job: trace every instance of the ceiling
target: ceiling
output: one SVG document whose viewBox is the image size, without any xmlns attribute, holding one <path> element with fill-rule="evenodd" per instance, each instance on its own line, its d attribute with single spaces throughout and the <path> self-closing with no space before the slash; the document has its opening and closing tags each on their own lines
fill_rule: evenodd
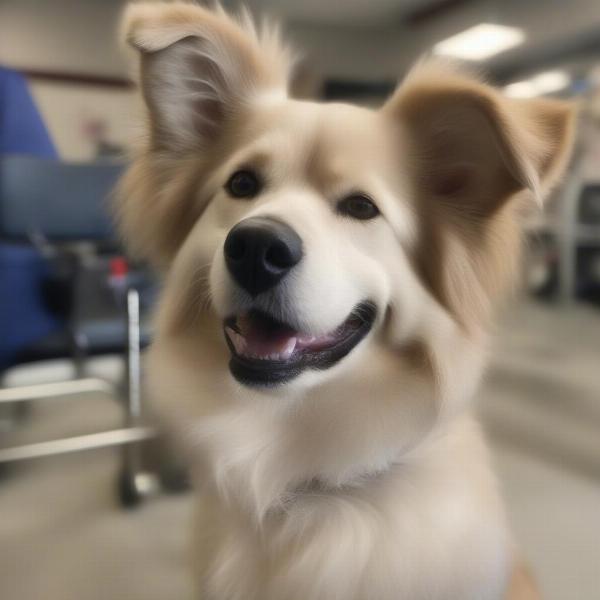
<svg viewBox="0 0 600 600">
<path fill-rule="evenodd" d="M 245 0 L 245 4 L 254 11 L 277 16 L 291 22 L 311 24 L 349 26 L 370 26 L 388 24 L 392 21 L 399 20 L 407 14 L 415 10 L 441 3 L 441 0 Z"/>
</svg>

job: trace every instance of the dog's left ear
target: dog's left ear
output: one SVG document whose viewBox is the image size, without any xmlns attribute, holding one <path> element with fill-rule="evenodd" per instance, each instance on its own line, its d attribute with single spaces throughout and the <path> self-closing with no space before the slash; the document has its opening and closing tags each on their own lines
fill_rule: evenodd
<svg viewBox="0 0 600 600">
<path fill-rule="evenodd" d="M 546 99 L 526 100 L 509 99 L 493 88 L 462 72 L 451 64 L 432 62 L 417 66 L 381 110 L 394 120 L 408 139 L 409 162 L 413 170 L 415 188 L 444 207 L 458 211 L 473 219 L 491 215 L 514 193 L 527 188 L 540 203 L 562 173 L 570 156 L 575 118 L 575 108 L 569 103 Z"/>
<path fill-rule="evenodd" d="M 277 28 L 264 26 L 258 31 L 248 13 L 242 13 L 239 19 L 235 19 L 218 7 L 211 11 L 194 3 L 180 2 L 152 2 L 132 3 L 127 7 L 122 22 L 122 36 L 129 45 L 140 52 L 141 60 L 141 89 L 150 113 L 151 139 L 153 148 L 168 151 L 206 151 L 225 131 L 231 130 L 233 119 L 244 119 L 244 111 L 260 98 L 266 96 L 286 96 L 290 59 L 289 53 L 280 43 Z"/>
</svg>

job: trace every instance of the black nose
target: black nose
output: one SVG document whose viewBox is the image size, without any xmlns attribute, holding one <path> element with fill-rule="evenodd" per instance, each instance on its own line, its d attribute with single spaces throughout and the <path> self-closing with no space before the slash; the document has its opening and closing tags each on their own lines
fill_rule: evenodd
<svg viewBox="0 0 600 600">
<path fill-rule="evenodd" d="M 280 221 L 267 217 L 253 217 L 240 222 L 230 231 L 225 241 L 224 250 L 226 264 L 235 281 L 251 295 L 255 296 L 274 287 L 302 258 L 302 240 L 292 228 Z"/>
</svg>

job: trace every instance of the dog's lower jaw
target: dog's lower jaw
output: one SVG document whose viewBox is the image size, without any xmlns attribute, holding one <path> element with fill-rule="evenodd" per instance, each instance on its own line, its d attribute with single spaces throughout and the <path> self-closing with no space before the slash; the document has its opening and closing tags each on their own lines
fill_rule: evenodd
<svg viewBox="0 0 600 600">
<path fill-rule="evenodd" d="M 213 489 L 207 489 L 198 498 L 196 531 L 198 535 L 195 571 L 198 576 L 198 599 L 207 600 L 355 600 L 433 599 L 438 600 L 503 600 L 511 567 L 509 543 L 503 512 L 487 462 L 487 453 L 477 428 L 466 418 L 455 423 L 444 437 L 420 452 L 409 464 L 395 465 L 389 470 L 354 486 L 296 490 L 293 501 L 281 510 L 268 511 L 260 525 L 234 502 L 229 504 Z"/>
</svg>

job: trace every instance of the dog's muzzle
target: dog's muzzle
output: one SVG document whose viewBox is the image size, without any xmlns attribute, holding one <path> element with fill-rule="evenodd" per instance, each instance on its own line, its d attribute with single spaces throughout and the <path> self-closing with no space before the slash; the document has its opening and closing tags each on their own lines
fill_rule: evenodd
<svg viewBox="0 0 600 600">
<path fill-rule="evenodd" d="M 307 370 L 324 370 L 333 366 L 350 353 L 371 330 L 377 314 L 375 304 L 367 299 L 358 303 L 347 315 L 340 315 L 340 322 L 330 330 L 317 335 L 301 329 L 284 298 L 291 290 L 275 290 L 276 286 L 299 264 L 303 257 L 303 243 L 298 234 L 288 225 L 272 217 L 251 217 L 240 222 L 229 232 L 224 245 L 224 256 L 227 268 L 236 285 L 249 295 L 237 311 L 227 316 L 223 324 L 225 338 L 231 352 L 230 371 L 237 380 L 246 385 L 255 386 L 273 386 L 288 382 Z M 272 313 L 273 305 L 279 309 L 276 316 Z M 264 307 L 262 293 L 270 306 Z"/>
<path fill-rule="evenodd" d="M 280 282 L 303 257 L 302 239 L 291 227 L 280 221 L 270 217 L 253 217 L 242 221 L 229 232 L 224 245 L 225 262 L 231 275 L 236 282 L 253 297 L 269 290 Z"/>
</svg>

